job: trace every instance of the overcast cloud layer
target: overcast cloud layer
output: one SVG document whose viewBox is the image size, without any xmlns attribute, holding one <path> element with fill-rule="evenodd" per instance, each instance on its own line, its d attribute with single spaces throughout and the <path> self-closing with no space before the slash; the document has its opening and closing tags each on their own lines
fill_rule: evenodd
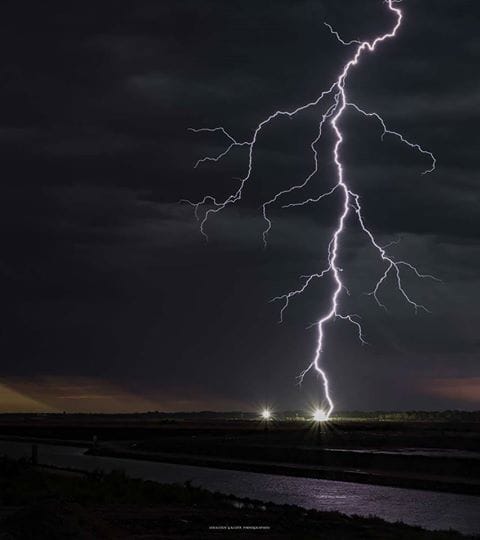
<svg viewBox="0 0 480 540">
<path fill-rule="evenodd" d="M 211 243 L 205 245 L 190 207 L 177 203 L 181 198 L 201 199 L 207 192 L 225 196 L 236 190 L 247 163 L 245 150 L 234 151 L 224 162 L 193 167 L 198 158 L 224 150 L 226 139 L 214 134 L 191 134 L 186 128 L 222 125 L 241 141 L 250 137 L 255 125 L 278 108 L 290 109 L 310 100 L 330 85 L 351 49 L 340 46 L 322 22 L 329 21 L 346 39 L 371 37 L 391 26 L 392 20 L 381 1 L 250 1 L 176 0 L 129 2 L 4 2 L 0 10 L 0 40 L 3 53 L 0 65 L 1 235 L 0 271 L 2 287 L 0 349 L 0 382 L 4 384 L 3 410 L 27 395 L 26 408 L 82 410 L 205 409 L 251 408 L 267 401 L 280 408 L 300 407 L 322 397 L 318 381 L 309 376 L 300 390 L 294 377 L 310 362 L 315 345 L 315 331 L 306 329 L 326 308 L 328 280 L 294 303 L 279 326 L 278 305 L 268 300 L 298 285 L 300 275 L 323 269 L 326 245 L 341 201 L 337 197 L 299 209 L 272 208 L 273 226 L 268 250 L 262 249 L 260 205 L 280 189 L 303 178 L 312 168 L 310 147 L 322 108 L 267 128 L 259 141 L 255 173 L 241 204 L 213 218 L 208 226 Z M 403 1 L 405 20 L 397 40 L 386 43 L 352 72 L 347 88 L 350 98 L 363 108 L 381 113 L 389 125 L 433 152 L 438 160 L 436 173 L 421 176 L 429 161 L 387 137 L 382 143 L 379 125 L 350 111 L 342 124 L 346 137 L 342 152 L 349 181 L 362 198 L 367 222 L 384 243 L 400 239 L 391 251 L 444 280 L 441 284 L 406 275 L 406 286 L 432 312 L 415 314 L 388 285 L 383 297 L 390 310 L 386 313 L 362 292 L 370 291 L 382 269 L 351 220 L 341 263 L 352 295 L 345 300 L 345 309 L 362 315 L 368 346 L 359 345 L 354 330 L 340 321 L 328 328 L 324 358 L 338 409 L 480 408 L 479 325 L 479 165 L 480 76 L 478 71 L 480 6 L 464 0 Z M 333 181 L 328 132 L 318 149 L 322 168 L 303 195 L 318 195 Z"/>
</svg>

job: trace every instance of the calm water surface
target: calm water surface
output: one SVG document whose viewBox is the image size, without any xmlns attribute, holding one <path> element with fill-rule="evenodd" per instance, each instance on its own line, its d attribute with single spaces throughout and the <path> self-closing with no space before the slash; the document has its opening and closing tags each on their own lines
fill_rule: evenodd
<svg viewBox="0 0 480 540">
<path fill-rule="evenodd" d="M 469 534 L 480 534 L 480 497 L 415 490 L 315 479 L 311 479 L 179 465 L 84 455 L 85 448 L 44 445 L 39 445 L 39 462 L 45 464 L 76 468 L 88 471 L 99 469 L 106 471 L 123 468 L 129 476 L 168 483 L 192 480 L 194 484 L 222 493 L 279 503 L 287 503 L 320 510 L 332 510 L 351 515 L 355 514 L 363 516 L 373 515 L 392 522 L 398 521 L 431 529 L 453 529 Z M 0 453 L 15 457 L 30 456 L 32 445 L 25 443 L 0 441 Z"/>
</svg>

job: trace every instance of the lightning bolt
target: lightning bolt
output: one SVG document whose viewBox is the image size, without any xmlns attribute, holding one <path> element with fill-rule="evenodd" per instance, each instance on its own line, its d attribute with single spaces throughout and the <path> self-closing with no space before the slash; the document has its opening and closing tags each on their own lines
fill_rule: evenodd
<svg viewBox="0 0 480 540">
<path fill-rule="evenodd" d="M 398 5 L 401 0 L 384 0 L 394 19 L 391 30 L 368 41 L 353 40 L 345 41 L 328 23 L 324 23 L 336 40 L 346 47 L 353 47 L 352 55 L 342 67 L 337 79 L 314 100 L 291 110 L 277 110 L 257 125 L 250 140 L 240 142 L 222 127 L 189 129 L 194 132 L 220 132 L 229 143 L 225 150 L 215 156 L 207 156 L 197 161 L 195 167 L 205 162 L 218 162 L 235 148 L 245 147 L 248 151 L 247 172 L 240 180 L 238 190 L 222 200 L 208 194 L 199 202 L 183 200 L 194 208 L 195 216 L 200 224 L 200 230 L 207 241 L 206 225 L 210 217 L 241 200 L 245 186 L 252 176 L 255 149 L 263 128 L 281 117 L 293 117 L 303 111 L 316 107 L 330 97 L 333 102 L 320 117 L 316 136 L 310 145 L 313 158 L 313 168 L 303 181 L 277 193 L 274 197 L 262 204 L 261 208 L 264 221 L 263 241 L 265 248 L 272 223 L 268 213 L 269 207 L 279 199 L 305 188 L 319 170 L 319 158 L 316 148 L 327 123 L 333 131 L 334 140 L 332 155 L 336 173 L 333 187 L 315 198 L 310 198 L 294 203 L 284 204 L 281 208 L 289 208 L 318 202 L 337 192 L 341 193 L 342 203 L 334 231 L 328 245 L 326 267 L 320 272 L 300 277 L 304 281 L 300 287 L 271 300 L 281 302 L 280 323 L 291 300 L 305 292 L 313 281 L 328 276 L 332 277 L 333 287 L 326 310 L 315 324 L 317 331 L 317 342 L 313 359 L 298 377 L 300 384 L 308 372 L 315 371 L 321 379 L 327 407 L 325 413 L 328 420 L 334 408 L 327 374 L 321 366 L 321 359 L 324 348 L 324 337 L 327 324 L 338 319 L 346 321 L 354 326 L 362 343 L 366 343 L 358 315 L 342 313 L 339 306 L 342 291 L 349 292 L 342 280 L 342 269 L 338 264 L 341 242 L 346 220 L 351 211 L 355 214 L 360 228 L 384 265 L 384 271 L 377 281 L 373 290 L 368 293 L 381 308 L 387 309 L 378 296 L 389 276 L 393 276 L 395 285 L 403 298 L 416 311 L 420 310 L 429 311 L 425 306 L 416 302 L 407 292 L 402 282 L 403 271 L 411 272 L 417 277 L 438 280 L 435 276 L 419 272 L 416 267 L 406 261 L 396 259 L 387 253 L 387 248 L 398 241 L 381 246 L 365 222 L 359 195 L 351 190 L 346 181 L 340 152 L 343 140 L 340 122 L 345 113 L 350 110 L 378 123 L 382 131 L 381 140 L 390 135 L 428 159 L 429 165 L 421 174 L 427 174 L 435 171 L 436 161 L 434 155 L 417 144 L 411 142 L 401 134 L 388 128 L 382 117 L 377 112 L 368 112 L 347 99 L 346 82 L 352 70 L 366 53 L 374 53 L 380 44 L 395 37 L 402 23 L 403 14 Z"/>
</svg>

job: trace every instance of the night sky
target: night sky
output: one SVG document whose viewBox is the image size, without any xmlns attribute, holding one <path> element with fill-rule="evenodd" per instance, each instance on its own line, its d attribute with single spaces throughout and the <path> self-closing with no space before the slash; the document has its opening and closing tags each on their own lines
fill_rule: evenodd
<svg viewBox="0 0 480 540">
<path fill-rule="evenodd" d="M 390 28 L 394 21 L 382 1 L 294 0 L 174 0 L 41 2 L 4 0 L 0 8 L 0 195 L 1 244 L 0 410 L 134 411 L 138 410 L 253 409 L 266 402 L 279 409 L 301 408 L 322 398 L 321 386 L 312 373 L 300 389 L 295 378 L 313 357 L 316 329 L 306 329 L 325 309 L 330 282 L 318 283 L 294 303 L 278 325 L 279 305 L 268 300 L 299 285 L 299 276 L 323 269 L 327 245 L 341 201 L 338 196 L 300 209 L 272 208 L 273 227 L 268 249 L 262 249 L 260 205 L 280 189 L 300 181 L 312 168 L 311 144 L 322 108 L 270 125 L 258 142 L 255 173 L 242 201 L 208 222 L 209 244 L 204 243 L 191 208 L 178 202 L 182 198 L 197 200 L 209 192 L 223 198 L 235 191 L 246 166 L 246 150 L 236 150 L 221 163 L 193 167 L 198 158 L 223 151 L 227 141 L 218 134 L 192 134 L 186 128 L 223 126 L 240 140 L 248 139 L 259 122 L 278 108 L 291 109 L 313 99 L 332 84 L 351 49 L 341 46 L 322 23 L 327 20 L 347 39 L 372 37 Z M 340 321 L 327 327 L 324 359 L 337 409 L 480 409 L 479 324 L 479 167 L 480 71 L 479 4 L 467 0 L 403 1 L 404 18 L 397 40 L 388 41 L 353 70 L 346 89 L 352 102 L 382 114 L 389 126 L 433 152 L 438 160 L 436 173 L 420 175 L 430 162 L 387 136 L 382 143 L 378 124 L 349 111 L 341 125 L 346 138 L 342 151 L 348 181 L 361 197 L 367 223 L 383 243 L 400 240 L 390 252 L 443 279 L 439 284 L 405 273 L 405 287 L 432 312 L 415 314 L 389 283 L 383 290 L 384 313 L 366 293 L 383 271 L 353 219 L 348 224 L 341 264 L 351 295 L 343 297 L 346 311 L 360 313 L 368 346 L 359 344 L 354 328 Z M 318 196 L 332 180 L 331 134 L 318 147 L 322 168 L 303 195 Z"/>
</svg>

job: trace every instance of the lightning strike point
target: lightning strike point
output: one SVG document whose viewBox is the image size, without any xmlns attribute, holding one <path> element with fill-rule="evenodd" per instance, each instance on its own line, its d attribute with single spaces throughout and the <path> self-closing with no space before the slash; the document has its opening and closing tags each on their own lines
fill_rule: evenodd
<svg viewBox="0 0 480 540">
<path fill-rule="evenodd" d="M 317 422 L 315 423 L 325 422 L 329 420 L 329 414 L 324 410 L 320 408 L 315 408 L 313 412 L 312 413 L 312 418 L 311 416 L 312 421 Z"/>
</svg>

